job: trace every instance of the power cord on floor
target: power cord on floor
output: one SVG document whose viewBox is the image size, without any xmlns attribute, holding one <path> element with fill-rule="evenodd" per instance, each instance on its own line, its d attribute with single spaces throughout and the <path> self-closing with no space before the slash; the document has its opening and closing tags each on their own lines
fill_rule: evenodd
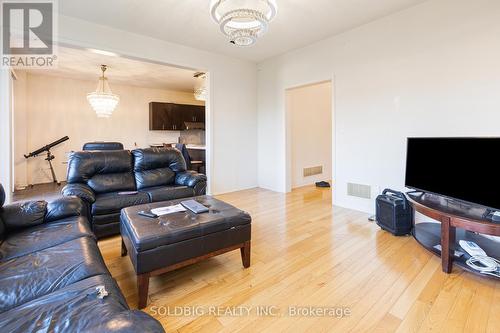
<svg viewBox="0 0 500 333">
<path fill-rule="evenodd" d="M 468 266 L 484 274 L 492 275 L 493 276 L 500 277 L 500 261 L 492 257 L 484 256 L 476 255 L 478 256 L 473 256 L 469 258 L 466 262 Z"/>
</svg>

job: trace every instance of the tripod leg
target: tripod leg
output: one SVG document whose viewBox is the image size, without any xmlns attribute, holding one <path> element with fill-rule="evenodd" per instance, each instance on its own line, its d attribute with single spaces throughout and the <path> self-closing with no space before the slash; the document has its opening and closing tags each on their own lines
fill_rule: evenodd
<svg viewBox="0 0 500 333">
<path fill-rule="evenodd" d="M 51 159 L 48 159 L 49 164 L 53 180 L 54 183 L 57 183 L 57 185 L 60 185 L 60 182 L 58 182 L 53 166 L 51 162 Z"/>
</svg>

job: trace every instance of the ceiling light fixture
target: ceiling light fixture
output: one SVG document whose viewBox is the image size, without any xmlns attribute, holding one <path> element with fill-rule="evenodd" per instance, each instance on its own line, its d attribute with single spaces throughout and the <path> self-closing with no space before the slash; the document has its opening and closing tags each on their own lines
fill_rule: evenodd
<svg viewBox="0 0 500 333">
<path fill-rule="evenodd" d="M 87 99 L 90 104 L 96 113 L 98 117 L 105 118 L 109 118 L 112 114 L 119 102 L 119 97 L 112 93 L 104 73 L 107 69 L 107 65 L 101 65 L 102 75 L 99 79 L 96 91 L 91 93 L 87 94 Z"/>
<path fill-rule="evenodd" d="M 211 0 L 210 7 L 210 12 L 213 19 L 220 27 L 221 32 L 229 38 L 230 42 L 238 46 L 251 46 L 256 42 L 257 38 L 263 35 L 268 29 L 268 24 L 275 18 L 277 11 L 277 5 L 275 0 Z"/>
<path fill-rule="evenodd" d="M 87 48 L 87 50 L 93 53 L 107 56 L 118 57 L 119 55 L 113 52 L 102 50 L 97 49 Z"/>
<path fill-rule="evenodd" d="M 200 72 L 198 72 L 194 74 L 195 82 L 194 93 L 195 100 L 206 101 L 207 93 L 206 84 L 205 79 L 206 81 L 206 73 Z"/>
</svg>

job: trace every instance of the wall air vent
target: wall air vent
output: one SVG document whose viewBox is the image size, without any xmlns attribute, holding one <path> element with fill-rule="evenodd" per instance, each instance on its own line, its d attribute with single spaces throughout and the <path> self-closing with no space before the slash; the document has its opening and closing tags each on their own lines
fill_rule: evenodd
<svg viewBox="0 0 500 333">
<path fill-rule="evenodd" d="M 369 185 L 358 184 L 352 183 L 348 183 L 347 186 L 347 195 L 367 199 L 371 199 L 371 186 Z"/>
<path fill-rule="evenodd" d="M 323 167 L 321 166 L 314 166 L 316 167 L 304 168 L 303 171 L 303 177 L 306 177 L 321 174 L 323 173 Z"/>
</svg>

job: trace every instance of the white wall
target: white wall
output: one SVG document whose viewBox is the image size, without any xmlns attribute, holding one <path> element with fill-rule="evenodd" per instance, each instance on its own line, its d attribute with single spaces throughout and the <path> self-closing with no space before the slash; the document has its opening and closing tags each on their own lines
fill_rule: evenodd
<svg viewBox="0 0 500 333">
<path fill-rule="evenodd" d="M 92 141 L 121 141 L 126 149 L 143 148 L 155 143 L 177 143 L 180 131 L 149 131 L 149 102 L 168 102 L 186 104 L 204 105 L 204 102 L 197 101 L 192 93 L 169 91 L 110 83 L 113 92 L 120 96 L 120 101 L 111 118 L 98 118 L 86 99 L 87 92 L 95 91 L 96 81 L 71 79 L 44 75 L 35 75 L 17 71 L 19 75 L 14 87 L 20 89 L 16 92 L 15 133 L 14 139 L 16 143 L 14 153 L 16 163 L 15 174 L 16 184 L 21 185 L 51 182 L 52 178 L 44 154 L 27 160 L 22 156 L 64 136 L 69 136 L 70 140 L 51 149 L 56 158 L 53 163 L 58 180 L 66 180 L 66 166 L 67 152 L 81 150 L 84 143 Z M 19 105 L 16 101 L 23 101 Z"/>
<path fill-rule="evenodd" d="M 385 187 L 402 188 L 404 184 L 405 154 L 405 139 L 409 136 L 500 136 L 500 1 L 484 0 L 436 0 L 430 1 L 335 37 L 266 61 L 258 65 L 258 130 L 259 186 L 280 191 L 286 190 L 285 172 L 285 88 L 335 78 L 334 179 L 334 204 L 369 212 L 375 210 L 373 201 L 346 196 L 347 181 L 371 185 L 374 192 Z"/>
<path fill-rule="evenodd" d="M 212 168 L 208 170 L 209 184 L 212 193 L 223 193 L 257 186 L 257 142 L 256 85 L 256 65 L 250 62 L 232 58 L 163 41 L 64 16 L 59 16 L 58 42 L 80 47 L 87 47 L 105 50 L 132 57 L 190 68 L 209 71 L 209 84 L 211 96 L 207 102 L 208 119 L 207 144 L 211 148 L 207 153 L 207 159 L 211 160 Z"/>
<path fill-rule="evenodd" d="M 13 137 L 14 143 L 13 147 L 14 179 L 14 189 L 28 185 L 28 162 L 23 155 L 28 153 L 30 150 L 28 144 L 29 127 L 28 106 L 27 85 L 28 81 L 26 71 L 15 70 L 17 79 L 13 81 L 14 87 L 14 92 Z"/>
<path fill-rule="evenodd" d="M 6 194 L 6 201 L 8 204 L 11 200 L 12 186 L 12 142 L 11 138 L 12 120 L 11 104 L 12 100 L 12 77 L 9 69 L 0 69 L 0 182 L 3 186 Z"/>
<path fill-rule="evenodd" d="M 286 109 L 288 120 L 289 140 L 291 155 L 289 158 L 291 165 L 291 187 L 293 188 L 313 184 L 318 181 L 331 179 L 332 173 L 332 86 L 330 81 L 287 90 L 286 95 Z M 303 168 L 322 166 L 324 171 L 321 174 L 305 177 L 303 173 Z"/>
</svg>

